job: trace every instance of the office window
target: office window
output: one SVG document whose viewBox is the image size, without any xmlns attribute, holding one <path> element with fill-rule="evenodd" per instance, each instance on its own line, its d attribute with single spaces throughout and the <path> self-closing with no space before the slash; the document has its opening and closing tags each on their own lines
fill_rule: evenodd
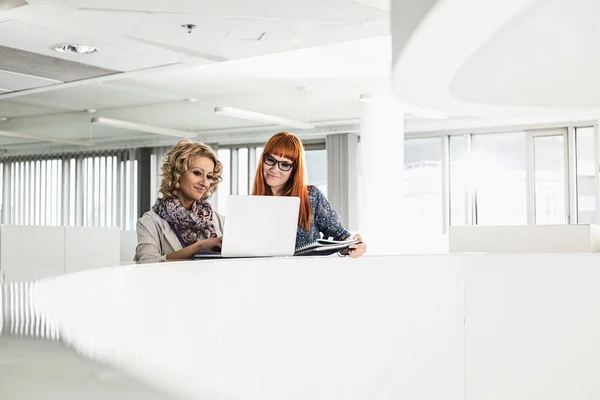
<svg viewBox="0 0 600 400">
<path fill-rule="evenodd" d="M 154 147 L 150 156 L 150 166 L 151 170 L 150 187 L 150 193 L 151 205 L 153 205 L 157 197 L 161 182 L 162 178 L 162 174 L 161 170 L 164 162 L 166 152 L 172 148 L 170 147 Z"/>
<path fill-rule="evenodd" d="M 245 195 L 249 194 L 248 190 L 249 184 L 249 148 L 238 148 L 238 195 Z"/>
<path fill-rule="evenodd" d="M 566 188 L 567 184 L 565 174 L 565 135 L 561 134 L 554 134 L 550 135 L 536 135 L 532 136 L 533 144 L 534 188 L 534 196 L 535 224 L 562 224 L 567 223 L 566 218 L 567 211 L 565 202 Z"/>
<path fill-rule="evenodd" d="M 218 149 L 217 154 L 219 161 L 223 164 L 222 180 L 217 189 L 217 204 L 216 208 L 218 212 L 225 213 L 226 198 L 231 194 L 231 150 L 227 148 L 221 148 L 223 149 Z"/>
<path fill-rule="evenodd" d="M 473 189 L 474 201 L 474 222 L 480 225 L 518 225 L 527 223 L 526 135 L 523 131 L 514 133 L 488 134 L 473 135 L 472 152 L 468 155 L 465 165 L 465 172 Z"/>
<path fill-rule="evenodd" d="M 4 194 L 3 189 L 4 169 L 4 164 L 0 162 L 0 221 L 2 221 L 4 213 L 3 202 Z"/>
<path fill-rule="evenodd" d="M 442 209 L 443 205 L 442 190 L 442 138 L 431 138 L 405 139 L 404 144 L 404 213 L 407 231 L 425 233 L 441 233 L 443 222 Z"/>
<path fill-rule="evenodd" d="M 460 136 L 450 136 L 449 141 L 449 160 L 450 164 L 449 173 L 450 211 L 450 219 L 449 224 L 455 226 L 461 226 L 467 224 L 467 212 L 471 210 L 467 202 L 469 201 L 471 189 L 469 180 L 470 172 L 468 168 L 467 136 L 462 135 Z"/>
<path fill-rule="evenodd" d="M 249 181 L 250 179 L 249 188 L 249 193 L 251 193 L 254 185 L 254 181 L 257 169 L 259 164 L 262 160 L 263 147 L 257 147 L 250 150 L 255 152 L 254 153 L 254 158 L 251 160 L 253 161 L 250 166 L 249 175 Z"/>
<path fill-rule="evenodd" d="M 594 142 L 594 127 L 585 127 L 583 128 L 577 128 L 575 137 L 576 143 L 576 168 L 577 206 L 577 223 L 595 223 L 596 219 L 595 171 Z"/>
<path fill-rule="evenodd" d="M 318 150 L 309 150 L 305 152 L 307 175 L 308 184 L 316 186 L 327 198 L 327 151 L 323 148 Z"/>
<path fill-rule="evenodd" d="M 6 201 L 3 205 L 7 209 L 2 222 L 6 224 L 58 226 L 59 225 L 84 226 L 118 226 L 124 229 L 134 229 L 137 218 L 137 162 L 130 151 L 118 151 L 111 154 L 85 155 L 17 160 L 7 160 L 1 164 L 9 179 L 1 181 L 2 190 L 6 195 Z"/>
<path fill-rule="evenodd" d="M 43 225 L 56 226 L 61 225 L 62 209 L 62 168 L 63 160 L 57 159 L 47 159 L 38 161 L 30 160 L 6 162 L 9 169 L 10 182 L 3 182 L 3 190 L 7 190 L 10 195 L 8 201 L 8 218 L 2 223 L 20 225 Z"/>
</svg>

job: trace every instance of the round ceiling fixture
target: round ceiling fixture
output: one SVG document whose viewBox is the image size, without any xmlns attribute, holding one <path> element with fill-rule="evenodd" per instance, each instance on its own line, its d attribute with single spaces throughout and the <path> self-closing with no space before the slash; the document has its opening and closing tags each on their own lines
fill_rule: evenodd
<svg viewBox="0 0 600 400">
<path fill-rule="evenodd" d="M 60 44 L 53 47 L 54 51 L 61 53 L 78 55 L 91 54 L 100 50 L 95 47 L 91 46 L 75 44 Z"/>
</svg>

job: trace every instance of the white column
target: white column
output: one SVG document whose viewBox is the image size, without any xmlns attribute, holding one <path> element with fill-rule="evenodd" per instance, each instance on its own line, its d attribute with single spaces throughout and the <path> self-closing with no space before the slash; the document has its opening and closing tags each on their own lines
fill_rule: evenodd
<svg viewBox="0 0 600 400">
<path fill-rule="evenodd" d="M 360 232 L 368 246 L 368 255 L 397 254 L 401 253 L 400 243 L 403 232 L 403 216 L 404 124 L 403 111 L 399 102 L 395 97 L 391 96 L 378 97 L 365 101 L 363 115 L 361 119 L 360 158 L 361 185 L 360 190 Z"/>
</svg>

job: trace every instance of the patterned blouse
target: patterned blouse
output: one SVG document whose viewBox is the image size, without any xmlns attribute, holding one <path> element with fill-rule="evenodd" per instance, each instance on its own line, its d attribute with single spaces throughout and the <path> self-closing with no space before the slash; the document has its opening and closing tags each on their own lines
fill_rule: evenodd
<svg viewBox="0 0 600 400">
<path fill-rule="evenodd" d="M 344 240 L 352 235 L 341 225 L 339 213 L 334 209 L 320 190 L 315 186 L 308 186 L 308 192 L 312 213 L 309 231 L 300 226 L 297 226 L 296 247 L 303 246 L 313 241 L 322 237 L 326 239 L 331 237 L 335 240 Z"/>
</svg>

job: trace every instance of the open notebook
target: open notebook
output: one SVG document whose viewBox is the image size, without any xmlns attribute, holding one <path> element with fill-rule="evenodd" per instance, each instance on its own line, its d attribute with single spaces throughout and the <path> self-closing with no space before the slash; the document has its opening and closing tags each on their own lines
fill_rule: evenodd
<svg viewBox="0 0 600 400">
<path fill-rule="evenodd" d="M 324 239 L 318 239 L 303 246 L 297 247 L 294 256 L 310 256 L 317 255 L 324 256 L 333 254 L 342 250 L 347 249 L 351 245 L 358 243 L 360 242 L 356 239 L 339 241 Z"/>
</svg>

